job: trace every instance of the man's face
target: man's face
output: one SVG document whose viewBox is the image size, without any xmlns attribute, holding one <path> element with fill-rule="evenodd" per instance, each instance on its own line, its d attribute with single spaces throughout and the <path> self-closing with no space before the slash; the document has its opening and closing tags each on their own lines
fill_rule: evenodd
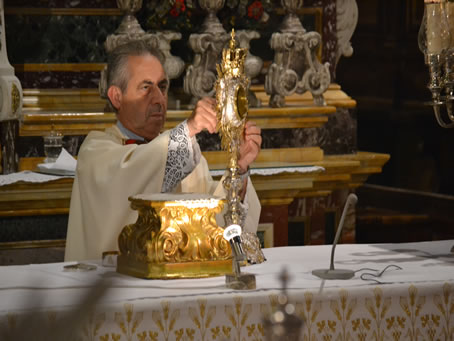
<svg viewBox="0 0 454 341">
<path fill-rule="evenodd" d="M 138 135 L 143 137 L 148 140 L 151 140 L 158 136 L 164 125 L 166 117 L 168 81 L 163 67 L 158 59 L 152 56 L 148 55 L 146 56 L 129 56 L 128 61 L 128 65 L 129 79 L 126 91 L 121 94 L 118 108 L 118 118 L 125 127 Z"/>
</svg>

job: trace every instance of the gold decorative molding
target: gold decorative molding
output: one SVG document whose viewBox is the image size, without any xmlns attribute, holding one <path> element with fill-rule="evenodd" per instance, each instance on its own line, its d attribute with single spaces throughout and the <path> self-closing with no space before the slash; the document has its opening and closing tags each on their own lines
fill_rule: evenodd
<svg viewBox="0 0 454 341">
<path fill-rule="evenodd" d="M 15 83 L 12 84 L 11 93 L 11 106 L 12 114 L 15 114 L 19 108 L 20 104 L 20 92 Z"/>
<path fill-rule="evenodd" d="M 303 197 L 307 198 L 312 197 L 326 197 L 328 196 L 333 192 L 329 190 L 312 190 L 310 191 L 306 191 L 299 193 L 294 197 L 296 198 Z"/>
<path fill-rule="evenodd" d="M 335 107 L 356 108 L 357 102 L 341 90 L 341 86 L 335 83 L 331 83 L 330 85 L 323 95 L 324 98 L 328 107 Z M 300 95 L 296 93 L 285 97 L 286 104 L 285 108 L 300 107 L 310 108 L 313 104 L 313 98 L 311 93 L 308 91 Z M 253 90 L 256 95 L 261 101 L 263 106 L 268 106 L 269 98 L 264 89 L 263 85 L 257 85 L 251 86 L 251 90 Z"/>
<path fill-rule="evenodd" d="M 360 152 L 353 154 L 325 156 L 320 148 L 316 147 L 306 148 L 263 149 L 251 168 L 305 166 L 322 166 L 326 171 L 314 173 L 284 173 L 264 176 L 252 174 L 251 178 L 262 204 L 268 203 L 271 198 L 278 199 L 303 197 L 326 196 L 336 189 L 349 188 L 353 189 L 362 185 L 371 174 L 381 173 L 383 165 L 389 160 L 390 155 L 368 152 Z M 204 152 L 203 154 L 212 169 L 223 169 L 226 165 L 220 161 L 226 157 L 218 152 Z"/>
<path fill-rule="evenodd" d="M 319 127 L 325 124 L 328 120 L 329 116 L 334 114 L 337 109 L 333 106 L 317 107 L 319 106 L 297 107 L 271 108 L 267 106 L 259 108 L 248 108 L 248 115 L 249 119 L 255 122 L 262 129 L 296 128 L 308 128 Z M 192 112 L 189 110 L 168 110 L 166 122 L 164 128 L 169 129 L 174 127 L 183 120 L 189 117 Z"/>
<path fill-rule="evenodd" d="M 123 12 L 118 8 L 46 8 L 24 7 L 6 7 L 4 10 L 5 15 L 17 15 L 40 16 L 122 16 Z"/>
<path fill-rule="evenodd" d="M 46 183 L 25 183 L 21 182 L 3 186 L 0 187 L 0 216 L 6 217 L 9 216 L 35 215 L 43 215 L 68 214 L 73 181 L 73 178 L 64 178 Z"/>
<path fill-rule="evenodd" d="M 327 196 L 335 189 L 349 188 L 354 189 L 363 184 L 371 174 L 380 173 L 384 165 L 389 159 L 390 155 L 368 152 L 360 152 L 349 155 L 332 155 L 324 156 L 321 150 L 304 148 L 296 148 L 292 153 L 287 149 L 280 149 L 262 150 L 258 160 L 253 164 L 251 168 L 317 165 L 324 167 L 326 171 L 317 173 L 283 173 L 274 175 L 262 176 L 253 175 L 252 179 L 262 205 L 272 205 L 289 203 L 295 198 L 304 197 Z M 47 183 L 35 184 L 19 183 L 0 187 L 0 216 L 13 216 L 38 214 L 65 214 L 69 208 L 69 201 L 71 194 L 73 179 L 67 178 Z M 204 152 L 211 169 L 225 169 L 225 152 Z M 19 170 L 32 170 L 45 158 L 20 158 Z M 310 160 L 309 155 L 313 155 L 314 159 Z M 223 160 L 224 164 L 219 160 Z"/>
<path fill-rule="evenodd" d="M 84 113 L 78 112 L 76 113 L 28 113 L 24 115 L 19 131 L 19 136 L 43 136 L 49 133 L 52 129 L 61 133 L 64 135 L 86 135 L 93 130 L 103 130 L 113 125 L 116 121 L 116 117 L 114 113 L 105 113 L 101 112 L 95 113 Z"/>
<path fill-rule="evenodd" d="M 0 242 L 0 250 L 22 249 L 37 248 L 64 248 L 66 244 L 66 239 L 57 239 L 55 240 L 42 240 L 32 241 L 10 242 Z"/>
<path fill-rule="evenodd" d="M 35 113 L 59 113 L 63 114 L 68 113 L 72 113 L 75 117 L 79 111 L 82 118 L 86 112 L 95 113 L 104 113 L 107 102 L 106 100 L 101 98 L 97 89 L 23 89 L 23 106 L 24 114 Z"/>
<path fill-rule="evenodd" d="M 108 102 L 100 97 L 97 89 L 25 89 L 23 99 L 23 118 L 19 132 L 20 136 L 42 136 L 48 133 L 54 124 L 56 130 L 60 131 L 65 135 L 85 135 L 92 130 L 102 130 L 116 122 L 115 113 L 105 111 Z M 320 127 L 327 122 L 329 117 L 336 113 L 336 107 L 332 105 L 322 107 L 312 106 L 312 99 L 305 99 L 304 94 L 298 106 L 292 104 L 283 108 L 270 108 L 266 106 L 259 108 L 249 108 L 248 117 L 263 129 Z M 191 115 L 191 110 L 168 110 L 164 129 L 171 129 Z M 348 101 L 348 97 L 336 87 L 331 88 L 337 95 L 327 96 L 328 103 L 336 98 L 336 103 L 341 105 L 356 104 Z M 330 93 L 329 89 L 325 94 Z"/>
<path fill-rule="evenodd" d="M 380 173 L 385 163 L 389 160 L 390 156 L 389 154 L 385 154 L 369 152 L 358 152 L 354 154 L 338 155 L 333 155 L 325 156 L 324 161 L 316 164 L 323 167 L 327 170 L 318 176 L 314 182 L 314 189 L 319 190 L 331 190 L 345 188 L 355 189 L 363 184 L 371 174 Z"/>
<path fill-rule="evenodd" d="M 20 215 L 21 216 L 37 216 L 60 215 L 65 215 L 69 214 L 69 207 L 60 207 L 62 208 L 54 207 L 38 209 L 19 209 L 11 207 L 11 209 L 6 211 L 0 210 L 0 217 L 11 217 Z M 47 200 L 44 197 L 43 200 Z M 20 211 L 20 214 L 17 213 Z"/>
<path fill-rule="evenodd" d="M 336 107 L 356 108 L 356 101 L 346 94 L 339 85 L 332 83 L 324 94 L 327 106 L 322 107 L 314 106 L 311 93 L 307 92 L 301 95 L 297 94 L 286 97 L 287 106 L 280 108 L 268 108 L 269 97 L 262 86 L 252 85 L 251 89 L 262 102 L 262 108 L 249 108 L 248 116 L 255 121 L 260 122 L 262 127 L 269 128 L 284 128 L 321 126 L 327 121 L 329 116 L 336 112 Z M 105 112 L 107 101 L 101 98 L 97 89 L 23 89 L 24 111 L 29 112 L 43 112 L 50 111 L 75 113 L 79 110 L 83 112 Z M 49 64 L 41 69 L 45 71 L 97 71 L 105 64 L 84 64 L 76 69 L 72 69 L 75 64 Z M 167 126 L 174 126 L 179 119 L 189 117 L 191 111 L 183 106 L 183 110 L 169 110 Z M 23 64 L 27 71 L 41 71 L 39 64 Z M 17 70 L 21 69 L 16 64 Z"/>
<path fill-rule="evenodd" d="M 287 205 L 291 204 L 294 199 L 295 198 L 290 197 L 288 198 L 270 198 L 260 199 L 261 206 L 272 206 Z"/>
<path fill-rule="evenodd" d="M 275 167 L 295 166 L 297 164 L 305 163 L 305 165 L 313 165 L 313 164 L 324 160 L 324 155 L 323 150 L 319 147 L 302 147 L 300 148 L 290 148 L 268 149 L 262 149 L 259 154 L 256 160 L 252 165 L 252 168 Z M 228 166 L 227 161 L 227 153 L 224 151 L 205 151 L 201 153 L 206 159 L 211 169 L 224 169 Z"/>
<path fill-rule="evenodd" d="M 120 252 L 117 261 L 117 271 L 132 276 L 144 278 L 196 278 L 222 275 L 232 272 L 231 250 L 228 242 L 223 236 L 224 229 L 217 225 L 215 215 L 221 211 L 225 201 L 201 195 L 183 194 L 176 195 L 168 194 L 159 194 L 155 195 L 142 195 L 130 197 L 131 208 L 138 211 L 138 218 L 135 223 L 125 226 L 118 237 L 118 244 Z"/>
</svg>

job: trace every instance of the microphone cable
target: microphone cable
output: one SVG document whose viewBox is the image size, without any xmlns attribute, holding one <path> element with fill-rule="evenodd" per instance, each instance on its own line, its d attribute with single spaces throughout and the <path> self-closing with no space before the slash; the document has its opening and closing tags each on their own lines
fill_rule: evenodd
<svg viewBox="0 0 454 341">
<path fill-rule="evenodd" d="M 382 282 L 377 279 L 381 277 L 387 270 L 392 269 L 399 270 L 403 270 L 403 268 L 397 265 L 392 264 L 387 266 L 382 270 L 381 271 L 376 269 L 368 268 L 362 268 L 358 270 L 355 271 L 355 275 L 358 272 L 365 271 L 369 271 L 378 272 L 378 273 L 367 272 L 360 274 L 360 278 L 365 281 L 372 281 L 377 283 L 378 284 L 386 284 L 386 282 Z"/>
</svg>

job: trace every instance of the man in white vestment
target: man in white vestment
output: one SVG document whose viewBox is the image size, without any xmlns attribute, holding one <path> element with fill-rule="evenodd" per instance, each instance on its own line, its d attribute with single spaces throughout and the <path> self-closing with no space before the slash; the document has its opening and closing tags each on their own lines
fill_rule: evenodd
<svg viewBox="0 0 454 341">
<path fill-rule="evenodd" d="M 202 129 L 215 134 L 217 122 L 214 99 L 206 98 L 199 100 L 190 118 L 168 131 L 161 132 L 166 120 L 168 80 L 162 65 L 162 56 L 159 51 L 151 49 L 144 42 L 136 41 L 118 47 L 109 56 L 107 80 L 109 101 L 117 113 L 117 123 L 103 132 L 93 131 L 88 134 L 80 148 L 71 199 L 65 257 L 66 261 L 75 260 L 100 259 L 103 252 L 118 250 L 117 238 L 123 227 L 136 221 L 138 213 L 130 208 L 128 197 L 139 193 L 182 192 L 205 193 L 225 197 L 225 193 L 221 182 L 214 182 L 210 175 L 207 163 L 202 155 L 195 137 Z M 239 165 L 244 183 L 242 194 L 243 198 L 243 207 L 247 213 L 244 229 L 248 232 L 256 233 L 260 212 L 260 204 L 255 191 L 247 175 L 249 166 L 256 158 L 260 150 L 261 140 L 261 130 L 252 122 L 247 122 L 240 152 Z"/>
</svg>

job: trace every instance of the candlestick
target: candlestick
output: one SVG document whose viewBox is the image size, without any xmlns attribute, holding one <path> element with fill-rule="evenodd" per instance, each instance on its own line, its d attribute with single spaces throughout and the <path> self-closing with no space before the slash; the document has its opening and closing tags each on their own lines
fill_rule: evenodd
<svg viewBox="0 0 454 341">
<path fill-rule="evenodd" d="M 449 27 L 446 16 L 444 3 L 439 0 L 425 0 L 425 18 L 423 18 L 423 22 L 425 21 L 426 46 L 427 54 L 441 54 L 450 44 L 450 36 Z"/>
</svg>

